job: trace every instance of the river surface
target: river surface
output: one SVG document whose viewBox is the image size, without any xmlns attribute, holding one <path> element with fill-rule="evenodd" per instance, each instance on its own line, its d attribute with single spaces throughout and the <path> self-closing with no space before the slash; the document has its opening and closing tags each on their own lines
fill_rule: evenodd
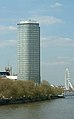
<svg viewBox="0 0 74 119">
<path fill-rule="evenodd" d="M 74 97 L 72 98 L 68 97 L 70 98 L 57 99 L 49 101 L 38 102 L 32 103 L 24 104 L 10 105 L 0 106 L 0 119 L 74 119 Z"/>
</svg>

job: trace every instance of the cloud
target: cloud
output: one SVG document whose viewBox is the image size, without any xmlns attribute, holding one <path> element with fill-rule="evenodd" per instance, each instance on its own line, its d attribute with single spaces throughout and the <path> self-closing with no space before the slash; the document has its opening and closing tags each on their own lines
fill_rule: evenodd
<svg viewBox="0 0 74 119">
<path fill-rule="evenodd" d="M 68 63 L 64 61 L 53 61 L 51 62 L 45 62 L 41 65 L 48 66 L 62 65 L 66 65 Z"/>
<path fill-rule="evenodd" d="M 33 19 L 36 19 L 40 24 L 45 25 L 51 25 L 56 24 L 63 23 L 63 20 L 60 19 L 56 17 L 52 16 L 34 16 Z"/>
<path fill-rule="evenodd" d="M 54 59 L 48 61 L 42 62 L 42 64 L 40 65 L 47 66 L 55 66 L 59 65 L 64 66 L 69 66 L 69 65 L 74 63 L 74 58 L 70 57 L 57 56 L 59 57 L 55 57 Z"/>
<path fill-rule="evenodd" d="M 45 47 L 54 46 L 74 46 L 74 40 L 70 38 L 64 37 L 48 37 L 46 38 L 41 38 L 41 47 Z"/>
<path fill-rule="evenodd" d="M 14 30 L 12 31 L 16 30 L 16 27 L 12 26 L 0 26 L 0 31 L 9 30 Z"/>
<path fill-rule="evenodd" d="M 54 8 L 62 7 L 64 5 L 62 4 L 57 2 L 49 7 Z"/>
<path fill-rule="evenodd" d="M 15 46 L 16 44 L 16 40 L 0 40 L 0 48 L 2 48 L 10 46 Z"/>
</svg>

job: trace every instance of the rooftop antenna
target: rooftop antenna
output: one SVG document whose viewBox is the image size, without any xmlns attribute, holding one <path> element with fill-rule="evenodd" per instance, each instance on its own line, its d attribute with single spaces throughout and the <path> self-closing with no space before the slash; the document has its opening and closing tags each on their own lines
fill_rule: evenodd
<svg viewBox="0 0 74 119">
<path fill-rule="evenodd" d="M 5 70 L 7 73 L 8 71 L 11 76 L 12 74 L 12 66 L 9 65 L 9 61 L 8 64 L 8 66 L 5 66 Z"/>
</svg>

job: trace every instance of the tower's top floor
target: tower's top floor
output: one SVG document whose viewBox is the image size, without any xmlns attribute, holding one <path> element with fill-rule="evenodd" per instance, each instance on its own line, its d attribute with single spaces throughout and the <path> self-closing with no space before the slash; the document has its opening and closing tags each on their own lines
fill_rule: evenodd
<svg viewBox="0 0 74 119">
<path fill-rule="evenodd" d="M 17 25 L 29 24 L 38 24 L 39 26 L 39 23 L 37 21 L 33 20 L 28 20 L 26 21 L 20 21 Z"/>
</svg>

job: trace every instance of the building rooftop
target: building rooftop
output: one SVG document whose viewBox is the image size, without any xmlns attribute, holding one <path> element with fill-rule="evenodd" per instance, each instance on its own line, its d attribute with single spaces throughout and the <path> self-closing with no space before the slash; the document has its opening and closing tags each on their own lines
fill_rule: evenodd
<svg viewBox="0 0 74 119">
<path fill-rule="evenodd" d="M 33 20 L 29 20 L 27 21 L 20 21 L 20 24 L 29 23 L 39 23 L 37 21 Z"/>
</svg>

